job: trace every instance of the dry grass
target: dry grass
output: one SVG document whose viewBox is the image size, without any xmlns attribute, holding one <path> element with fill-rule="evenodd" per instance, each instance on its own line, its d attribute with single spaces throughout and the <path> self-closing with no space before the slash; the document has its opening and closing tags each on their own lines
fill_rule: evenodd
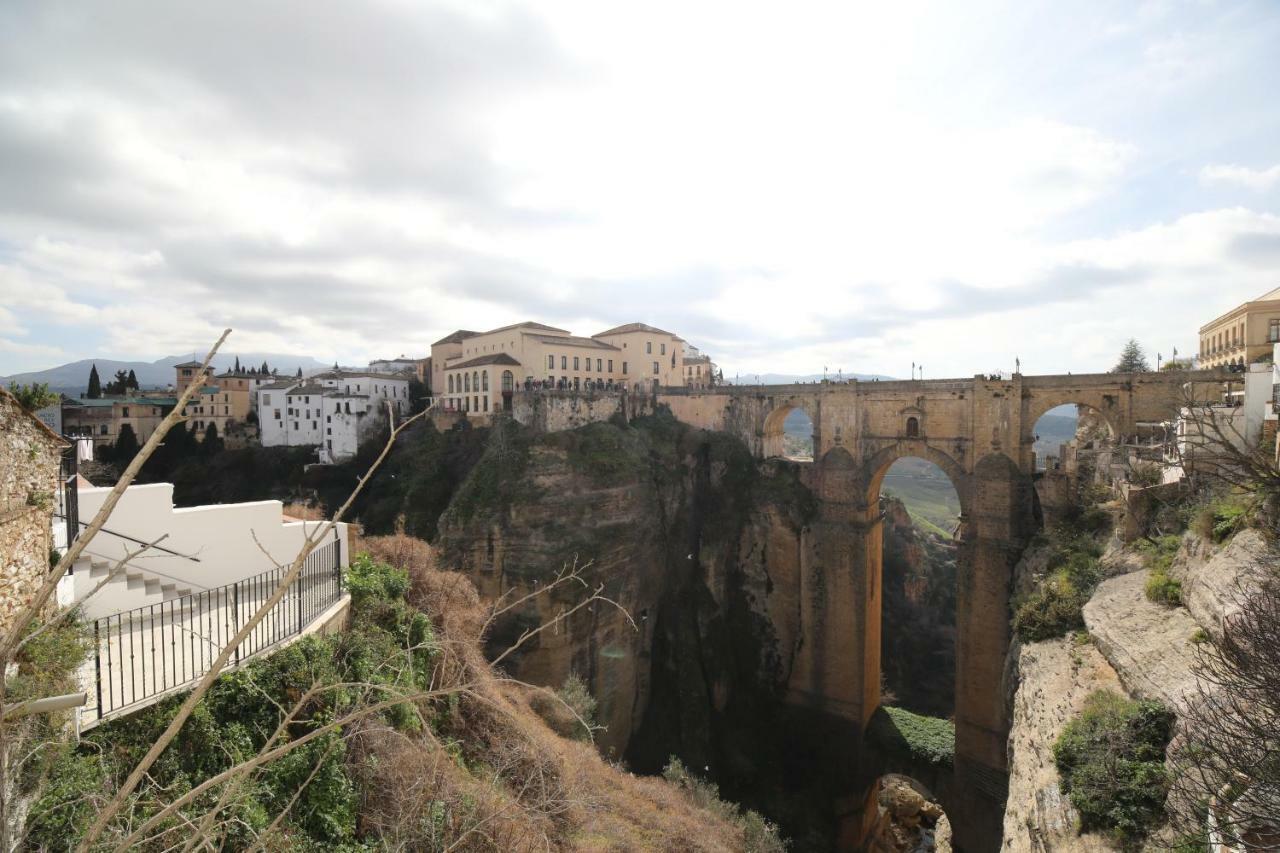
<svg viewBox="0 0 1280 853">
<path fill-rule="evenodd" d="M 742 829 L 719 815 L 695 805 L 685 792 L 661 779 L 638 777 L 605 762 L 591 744 L 558 736 L 530 704 L 552 701 L 550 692 L 498 677 L 481 654 L 480 636 L 488 611 L 465 575 L 436 570 L 432 551 L 427 542 L 401 534 L 357 539 L 354 548 L 410 572 L 410 601 L 431 618 L 444 654 L 437 677 L 442 686 L 470 684 L 470 689 L 447 708 L 438 707 L 432 732 L 406 735 L 372 725 L 352 737 L 351 759 L 365 795 L 361 818 L 365 829 L 374 830 L 392 847 L 487 851 L 581 850 L 586 851 L 736 851 L 744 849 Z"/>
<path fill-rule="evenodd" d="M 283 505 L 283 515 L 294 520 L 305 521 L 318 521 L 325 520 L 325 517 L 319 508 L 295 501 Z"/>
</svg>

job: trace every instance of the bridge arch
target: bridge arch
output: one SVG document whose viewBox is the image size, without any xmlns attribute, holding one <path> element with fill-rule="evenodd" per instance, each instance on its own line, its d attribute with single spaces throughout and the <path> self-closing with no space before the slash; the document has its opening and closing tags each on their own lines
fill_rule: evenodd
<svg viewBox="0 0 1280 853">
<path fill-rule="evenodd" d="M 956 492 L 961 504 L 961 515 L 966 516 L 969 511 L 969 476 L 960 462 L 950 455 L 923 442 L 911 440 L 892 444 L 875 453 L 863 464 L 862 479 L 866 485 L 865 500 L 867 506 L 875 506 L 879 498 L 884 477 L 895 462 L 904 458 L 920 458 L 932 463 L 945 473 Z"/>
<path fill-rule="evenodd" d="M 1078 393 L 1062 393 L 1042 396 L 1038 395 L 1031 400 L 1023 420 L 1023 443 L 1033 439 L 1035 427 L 1041 417 L 1057 407 L 1064 405 L 1075 405 L 1095 412 L 1108 426 L 1113 438 L 1118 438 L 1123 434 L 1121 413 L 1117 411 L 1118 402 L 1113 395 L 1103 395 L 1090 399 L 1091 395 Z M 1108 405 L 1108 397 L 1111 397 L 1111 405 Z"/>
<path fill-rule="evenodd" d="M 817 407 L 812 402 L 794 397 L 789 397 L 780 401 L 769 401 L 773 406 L 764 417 L 760 428 L 761 458 L 787 457 L 786 436 L 786 426 L 788 419 L 794 412 L 801 411 L 810 424 L 812 449 L 809 458 L 817 458 L 819 425 Z"/>
</svg>

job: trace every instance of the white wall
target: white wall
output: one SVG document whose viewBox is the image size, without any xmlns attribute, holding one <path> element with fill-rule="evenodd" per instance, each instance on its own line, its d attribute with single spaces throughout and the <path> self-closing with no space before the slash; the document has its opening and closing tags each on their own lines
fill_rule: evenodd
<svg viewBox="0 0 1280 853">
<path fill-rule="evenodd" d="M 199 563 L 163 552 L 151 551 L 130 561 L 130 567 L 167 583 L 175 581 L 196 591 L 217 587 L 276 568 L 277 564 L 288 565 L 296 556 L 307 533 L 313 531 L 324 522 L 284 522 L 282 502 L 275 500 L 174 509 L 172 483 L 129 486 L 104 525 L 104 530 L 89 543 L 85 552 L 96 559 L 118 560 L 141 546 L 113 534 L 121 534 L 149 543 L 168 533 L 160 545 L 177 553 L 198 557 Z M 111 489 L 94 487 L 79 490 L 80 517 L 87 521 L 100 509 Z M 337 530 L 342 565 L 349 563 L 348 525 L 339 523 Z M 87 616 L 97 617 L 91 598 L 85 606 Z"/>
</svg>

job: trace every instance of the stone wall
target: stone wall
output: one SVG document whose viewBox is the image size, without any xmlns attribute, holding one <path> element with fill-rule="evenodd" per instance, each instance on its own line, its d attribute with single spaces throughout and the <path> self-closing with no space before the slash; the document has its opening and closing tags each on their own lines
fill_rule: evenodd
<svg viewBox="0 0 1280 853">
<path fill-rule="evenodd" d="M 52 513 L 56 500 L 61 442 L 44 424 L 23 409 L 10 394 L 0 389 L 0 558 L 3 572 L 0 584 L 0 634 L 7 632 L 17 615 L 39 590 L 49 568 L 49 551 L 52 544 Z"/>
<path fill-rule="evenodd" d="M 614 391 L 542 391 L 517 392 L 513 395 L 512 412 L 516 421 L 539 432 L 556 432 L 570 430 L 592 423 L 607 421 L 618 413 L 627 419 L 652 411 L 651 398 L 646 395 Z"/>
</svg>

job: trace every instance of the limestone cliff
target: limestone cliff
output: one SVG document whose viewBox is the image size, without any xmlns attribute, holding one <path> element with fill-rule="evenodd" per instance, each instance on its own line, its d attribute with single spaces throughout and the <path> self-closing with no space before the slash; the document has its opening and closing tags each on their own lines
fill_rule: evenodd
<svg viewBox="0 0 1280 853">
<path fill-rule="evenodd" d="M 751 712 L 764 719 L 771 694 L 785 681 L 799 633 L 799 603 L 779 593 L 800 584 L 778 582 L 799 574 L 805 511 L 814 505 L 794 466 L 781 461 L 756 465 L 743 445 L 725 436 L 697 431 L 660 414 L 622 423 L 596 423 L 573 431 L 533 436 L 513 426 L 496 432 L 488 450 L 440 520 L 439 552 L 443 565 L 468 573 L 486 598 L 515 600 L 552 582 L 565 565 L 586 565 L 584 579 L 627 612 L 600 602 L 534 638 L 507 661 L 514 676 L 532 683 L 559 686 L 572 671 L 586 680 L 599 705 L 602 750 L 646 771 L 658 770 L 672 753 L 714 777 L 725 765 L 749 764 L 728 734 Z M 489 639 L 493 650 L 511 645 L 524 629 L 546 621 L 581 597 L 583 587 L 564 587 L 534 598 L 496 625 Z"/>
</svg>

